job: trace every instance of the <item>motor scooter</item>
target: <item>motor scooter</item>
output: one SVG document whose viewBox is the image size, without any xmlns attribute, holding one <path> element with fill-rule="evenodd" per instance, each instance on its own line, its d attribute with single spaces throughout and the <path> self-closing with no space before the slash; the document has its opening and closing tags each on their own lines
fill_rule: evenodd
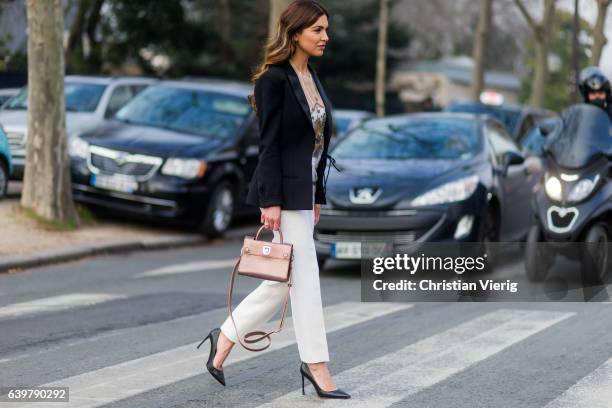
<svg viewBox="0 0 612 408">
<path fill-rule="evenodd" d="M 575 104 L 561 114 L 561 123 L 546 138 L 544 149 L 544 173 L 541 187 L 534 196 L 532 203 L 536 220 L 528 234 L 525 252 L 525 263 L 527 278 L 531 281 L 544 281 L 556 256 L 560 255 L 575 259 L 581 263 L 583 276 L 588 283 L 598 284 L 604 282 L 612 267 L 612 135 L 610 117 L 600 108 L 586 104 Z"/>
</svg>

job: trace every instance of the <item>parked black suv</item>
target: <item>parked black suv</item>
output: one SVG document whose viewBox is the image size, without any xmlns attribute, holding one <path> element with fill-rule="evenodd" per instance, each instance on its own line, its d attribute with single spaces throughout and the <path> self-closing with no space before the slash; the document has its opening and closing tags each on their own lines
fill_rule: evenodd
<svg viewBox="0 0 612 408">
<path fill-rule="evenodd" d="M 227 229 L 234 215 L 256 212 L 256 208 L 244 205 L 248 183 L 258 161 L 258 129 L 254 114 L 246 98 L 252 89 L 249 85 L 231 82 L 162 81 L 142 92 L 118 112 L 114 118 L 72 139 L 70 145 L 72 184 L 75 200 L 119 213 L 194 226 L 209 236 L 219 236 Z"/>
</svg>

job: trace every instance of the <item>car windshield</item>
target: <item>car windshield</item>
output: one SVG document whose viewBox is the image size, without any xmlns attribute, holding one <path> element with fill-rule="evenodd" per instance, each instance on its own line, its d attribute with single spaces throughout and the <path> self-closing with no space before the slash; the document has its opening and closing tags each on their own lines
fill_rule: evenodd
<svg viewBox="0 0 612 408">
<path fill-rule="evenodd" d="M 226 139 L 234 136 L 250 111 L 247 99 L 221 93 L 182 88 L 176 88 L 165 86 L 155 86 L 147 89 L 133 99 L 117 113 L 116 119 L 133 124 L 161 128 L 208 137 Z"/>
<path fill-rule="evenodd" d="M 349 126 L 351 122 L 350 118 L 340 118 L 336 117 L 334 119 L 338 133 L 343 133 L 347 131 Z"/>
<path fill-rule="evenodd" d="M 91 112 L 95 111 L 106 88 L 107 85 L 66 82 L 64 87 L 66 111 L 77 112 Z M 27 110 L 27 88 L 23 88 L 18 94 L 3 106 L 4 109 L 15 110 Z"/>
<path fill-rule="evenodd" d="M 11 98 L 11 95 L 0 95 L 0 106 L 2 106 L 5 102 Z"/>
<path fill-rule="evenodd" d="M 478 153 L 482 147 L 478 122 L 466 119 L 446 118 L 408 119 L 387 119 L 373 120 L 365 123 L 351 132 L 335 146 L 333 153 L 334 157 L 341 159 L 395 159 L 399 160 L 416 159 L 468 160 Z"/>
<path fill-rule="evenodd" d="M 491 116 L 503 123 L 506 128 L 510 133 L 514 133 L 518 123 L 521 113 L 519 109 L 506 108 L 502 107 L 473 103 L 470 104 L 466 103 L 456 103 L 448 106 L 445 110 L 449 112 L 457 112 L 466 113 L 483 114 Z"/>
</svg>

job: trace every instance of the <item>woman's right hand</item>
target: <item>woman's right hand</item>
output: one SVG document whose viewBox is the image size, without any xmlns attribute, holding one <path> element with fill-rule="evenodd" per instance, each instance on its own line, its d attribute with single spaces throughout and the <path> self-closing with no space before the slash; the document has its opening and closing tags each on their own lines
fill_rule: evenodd
<svg viewBox="0 0 612 408">
<path fill-rule="evenodd" d="M 261 217 L 260 219 L 262 224 L 266 227 L 276 231 L 280 230 L 281 216 L 281 206 L 272 206 L 265 208 L 260 208 L 261 212 Z"/>
</svg>

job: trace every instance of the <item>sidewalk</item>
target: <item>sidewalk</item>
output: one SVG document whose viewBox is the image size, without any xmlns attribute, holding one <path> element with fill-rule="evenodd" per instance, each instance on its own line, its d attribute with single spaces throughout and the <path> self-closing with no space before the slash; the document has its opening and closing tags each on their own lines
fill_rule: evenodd
<svg viewBox="0 0 612 408">
<path fill-rule="evenodd" d="M 207 240 L 201 235 L 184 229 L 160 226 L 149 226 L 145 224 L 106 218 L 97 218 L 93 224 L 82 226 L 75 230 L 60 230 L 42 224 L 24 215 L 19 208 L 21 183 L 11 182 L 9 186 L 9 196 L 0 201 L 0 272 L 10 272 L 17 269 L 70 260 L 96 254 L 144 249 L 151 249 L 203 244 Z"/>
</svg>

